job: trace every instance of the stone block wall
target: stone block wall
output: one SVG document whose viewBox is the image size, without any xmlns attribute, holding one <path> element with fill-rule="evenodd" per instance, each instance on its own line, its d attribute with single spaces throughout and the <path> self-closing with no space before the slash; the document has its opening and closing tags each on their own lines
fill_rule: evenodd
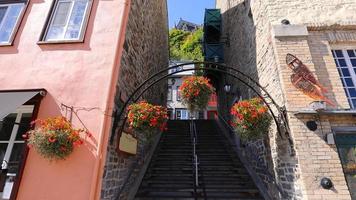
<svg viewBox="0 0 356 200">
<path fill-rule="evenodd" d="M 130 11 L 126 31 L 124 46 L 121 59 L 119 77 L 115 100 L 121 107 L 123 103 L 139 84 L 146 80 L 150 76 L 159 71 L 168 67 L 168 30 L 167 7 L 165 0 L 131 0 Z M 126 200 L 138 175 L 151 147 L 147 139 L 140 134 L 137 134 L 138 138 L 138 152 L 136 156 L 129 156 L 117 153 L 117 147 L 118 135 L 115 137 L 113 145 L 109 144 L 107 151 L 106 162 L 103 175 L 101 197 L 102 200 L 115 200 L 119 199 Z M 146 100 L 151 103 L 165 105 L 166 101 L 167 81 L 163 80 L 155 85 L 149 90 L 145 92 L 141 99 Z"/>
<path fill-rule="evenodd" d="M 266 88 L 276 102 L 283 107 L 284 103 L 284 97 L 282 92 L 278 70 L 272 42 L 271 27 L 267 17 L 268 11 L 266 1 L 229 1 L 217 0 L 217 7 L 222 10 L 223 26 L 223 35 L 227 35 L 229 38 L 230 45 L 225 47 L 225 59 L 226 65 L 231 66 L 247 74 Z M 276 126 L 264 142 L 262 140 L 256 143 L 260 145 L 248 144 L 249 152 L 255 152 L 255 155 L 247 155 L 250 157 L 254 157 L 262 161 L 251 163 L 255 166 L 255 170 L 260 176 L 269 191 L 272 191 L 271 181 L 267 174 L 272 175 L 272 178 L 277 178 L 278 169 L 285 170 L 289 170 L 290 166 L 295 166 L 297 162 L 294 158 L 290 158 L 290 154 L 291 150 L 286 139 L 281 140 L 276 131 Z M 237 89 L 242 98 L 250 98 L 257 95 L 253 91 L 238 81 L 232 79 L 228 79 Z M 279 184 L 284 187 L 286 193 L 295 193 L 295 187 L 288 184 Z M 289 159 L 276 159 L 283 156 Z M 277 179 L 277 183 L 282 181 Z"/>
<path fill-rule="evenodd" d="M 296 89 L 290 81 L 291 71 L 286 64 L 286 54 L 290 53 L 295 55 L 303 61 L 315 75 L 315 77 L 330 91 L 325 95 L 337 104 L 336 108 L 328 107 L 328 109 L 346 109 L 350 108 L 331 53 L 331 49 L 349 48 L 356 49 L 355 36 L 355 18 L 354 11 L 356 7 L 356 2 L 351 0 L 330 1 L 324 0 L 300 1 L 274 0 L 253 0 L 249 1 L 235 0 L 217 0 L 215 5 L 223 11 L 223 33 L 230 38 L 230 46 L 225 48 L 225 58 L 227 66 L 233 66 L 258 80 L 270 93 L 280 106 L 285 106 L 288 120 L 291 127 L 291 138 L 295 144 L 296 156 L 291 156 L 291 147 L 287 140 L 279 138 L 277 134 L 270 133 L 266 148 L 262 152 L 259 144 L 254 146 L 258 155 L 271 155 L 271 160 L 266 159 L 267 163 L 272 163 L 273 172 L 276 176 L 279 184 L 288 195 L 287 199 L 350 199 L 337 151 L 335 147 L 327 145 L 324 138 L 326 133 L 331 133 L 333 126 L 355 126 L 351 121 L 356 119 L 351 116 L 322 116 L 319 122 L 325 129 L 314 132 L 310 131 L 305 126 L 306 120 L 315 119 L 315 115 L 294 115 L 298 111 L 308 109 L 309 105 L 313 100 Z M 307 35 L 293 35 L 285 37 L 275 37 L 273 26 L 280 25 L 281 19 L 287 19 L 293 24 L 306 25 Z M 320 188 L 320 177 L 328 175 L 335 181 L 335 192 Z M 235 81 L 238 89 L 244 98 L 251 98 L 251 92 L 244 86 Z M 322 166 L 324 170 L 316 170 Z M 345 120 L 342 124 L 339 118 Z"/>
</svg>

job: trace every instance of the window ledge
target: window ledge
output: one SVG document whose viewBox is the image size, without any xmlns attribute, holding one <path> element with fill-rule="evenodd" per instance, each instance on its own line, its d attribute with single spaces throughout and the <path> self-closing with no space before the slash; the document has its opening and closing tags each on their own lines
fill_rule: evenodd
<svg viewBox="0 0 356 200">
<path fill-rule="evenodd" d="M 295 115 L 312 114 L 329 115 L 339 115 L 337 114 L 344 115 L 356 115 L 356 109 L 351 109 L 349 110 L 323 110 L 319 111 L 311 110 L 304 110 L 298 111 L 294 113 Z"/>
<path fill-rule="evenodd" d="M 82 40 L 64 40 L 48 41 L 38 41 L 37 43 L 38 45 L 51 44 L 65 44 L 80 43 L 84 43 L 84 42 L 83 38 Z"/>
<path fill-rule="evenodd" d="M 6 47 L 14 45 L 10 42 L 8 43 L 0 43 L 0 47 Z"/>
</svg>

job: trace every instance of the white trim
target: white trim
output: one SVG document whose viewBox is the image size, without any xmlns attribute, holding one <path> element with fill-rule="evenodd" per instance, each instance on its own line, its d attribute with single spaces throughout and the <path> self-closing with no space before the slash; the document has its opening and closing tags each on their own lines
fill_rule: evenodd
<svg viewBox="0 0 356 200">
<path fill-rule="evenodd" d="M 3 20 L 0 25 L 0 30 L 1 30 L 3 26 L 5 21 L 7 20 L 9 11 L 10 10 L 12 6 L 17 5 L 22 5 L 22 7 L 17 17 L 14 25 L 9 36 L 8 40 L 3 42 L 0 41 L 0 44 L 7 44 L 11 42 L 14 37 L 13 35 L 15 31 L 16 29 L 17 31 L 19 21 L 21 17 L 22 16 L 25 9 L 24 9 L 26 4 L 24 3 L 10 3 L 6 4 L 0 4 L 0 7 L 8 7 L 5 14 L 3 18 Z"/>
<path fill-rule="evenodd" d="M 356 109 L 356 105 L 353 105 L 352 99 L 356 99 L 356 97 L 351 96 L 348 89 L 351 88 L 352 88 L 356 89 L 356 74 L 351 62 L 351 59 L 356 59 L 356 57 L 350 58 L 350 57 L 347 52 L 347 50 L 353 50 L 356 56 L 356 47 L 354 48 L 347 49 L 343 48 L 337 49 L 332 49 L 332 50 L 334 54 L 334 58 L 337 64 L 337 68 L 340 72 L 341 70 L 340 78 L 343 83 L 343 88 L 345 89 L 346 95 L 352 109 Z M 346 63 L 346 67 L 342 67 L 345 68 L 347 68 L 350 74 L 350 77 L 352 81 L 354 86 L 352 87 L 351 87 L 346 84 L 345 78 L 342 72 L 340 64 L 338 59 L 344 59 Z M 336 51 L 339 50 L 343 53 L 343 58 L 336 55 Z"/>
<path fill-rule="evenodd" d="M 15 113 L 17 114 L 16 117 L 15 123 L 12 130 L 9 140 L 4 140 L 0 141 L 0 144 L 8 144 L 6 150 L 3 160 L 4 160 L 8 163 L 10 160 L 14 145 L 15 144 L 21 144 L 25 143 L 24 141 L 20 140 L 16 140 L 17 132 L 18 134 L 19 124 L 17 123 L 20 123 L 23 115 L 24 114 L 33 112 L 34 106 L 32 105 L 26 105 L 18 108 Z"/>
<path fill-rule="evenodd" d="M 75 41 L 80 40 L 83 36 L 85 31 L 84 31 L 83 27 L 86 22 L 86 18 L 89 18 L 88 13 L 89 3 L 91 3 L 91 0 L 57 0 L 54 6 L 54 8 L 51 14 L 50 22 L 47 25 L 46 31 L 44 37 L 44 41 L 50 42 L 53 41 L 64 41 L 62 40 L 71 41 Z M 53 28 L 53 22 L 57 12 L 59 3 L 65 3 L 67 2 L 71 3 L 70 9 L 65 23 L 63 32 L 60 37 L 57 38 L 47 39 L 48 33 L 52 26 Z M 82 18 L 80 25 L 79 32 L 78 36 L 75 38 L 65 38 L 65 36 L 68 30 L 69 22 L 73 13 L 73 9 L 75 5 L 75 2 L 82 2 L 86 3 Z"/>
</svg>

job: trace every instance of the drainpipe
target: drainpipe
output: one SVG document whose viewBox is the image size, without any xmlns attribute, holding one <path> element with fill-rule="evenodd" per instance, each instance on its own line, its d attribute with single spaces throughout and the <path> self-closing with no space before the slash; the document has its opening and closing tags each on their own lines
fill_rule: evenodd
<svg viewBox="0 0 356 200">
<path fill-rule="evenodd" d="M 129 14 L 130 10 L 131 0 L 124 0 L 124 11 L 122 17 L 121 25 L 120 30 L 118 37 L 119 39 L 116 47 L 116 51 L 114 60 L 114 64 L 112 67 L 110 82 L 110 85 L 106 94 L 107 94 L 106 101 L 106 105 L 105 110 L 107 114 L 111 115 L 114 104 L 114 98 L 116 94 L 116 85 L 118 81 L 119 77 L 120 62 L 121 60 L 122 52 L 125 39 L 126 27 L 128 22 Z M 107 151 L 108 139 L 110 135 L 110 131 L 112 127 L 112 116 L 104 116 L 104 120 L 100 137 L 98 142 L 97 159 L 94 167 L 93 176 L 90 193 L 90 200 L 95 200 L 100 199 L 101 190 L 102 182 L 102 176 L 104 169 L 105 162 Z"/>
</svg>

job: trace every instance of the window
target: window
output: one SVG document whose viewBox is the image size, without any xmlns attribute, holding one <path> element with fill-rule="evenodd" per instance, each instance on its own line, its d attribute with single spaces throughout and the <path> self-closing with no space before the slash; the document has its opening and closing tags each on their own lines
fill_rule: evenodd
<svg viewBox="0 0 356 200">
<path fill-rule="evenodd" d="M 174 118 L 173 113 L 173 109 L 172 108 L 168 108 L 167 112 L 170 120 L 173 120 Z"/>
<path fill-rule="evenodd" d="M 177 101 L 181 101 L 181 97 L 179 89 L 180 86 L 177 86 L 176 89 Z"/>
<path fill-rule="evenodd" d="M 0 45 L 8 45 L 12 43 L 13 39 L 19 23 L 20 19 L 23 14 L 25 6 L 25 2 L 19 2 L 17 3 L 10 3 L 4 4 L 0 3 Z"/>
<path fill-rule="evenodd" d="M 172 97 L 173 93 L 172 90 L 172 86 L 168 86 L 168 90 L 167 99 L 168 101 L 172 101 Z"/>
<path fill-rule="evenodd" d="M 48 24 L 47 25 L 45 34 L 42 40 L 47 41 L 79 41 L 83 40 L 85 29 L 87 22 L 91 4 L 92 0 L 57 0 L 54 5 L 52 9 Z"/>
<path fill-rule="evenodd" d="M 26 144 L 21 136 L 30 128 L 30 123 L 32 118 L 32 114 L 34 106 L 27 105 L 29 106 L 23 106 L 17 109 L 17 111 L 6 116 L 0 123 L 0 157 L 2 164 L 2 169 L 7 169 L 6 180 L 3 190 L 3 193 L 0 193 L 0 199 L 9 199 L 13 188 L 16 177 L 19 171 L 24 149 Z"/>
<path fill-rule="evenodd" d="M 356 199 L 356 133 L 352 134 L 353 133 L 337 133 L 335 136 L 337 146 L 341 162 L 344 172 L 345 176 L 352 198 L 352 199 Z"/>
<path fill-rule="evenodd" d="M 189 119 L 189 111 L 186 109 L 176 109 L 176 119 L 179 120 L 185 120 Z"/>
<path fill-rule="evenodd" d="M 356 50 L 334 50 L 332 51 L 334 58 L 334 59 L 342 81 L 344 89 L 351 107 L 351 108 L 356 109 Z"/>
</svg>

